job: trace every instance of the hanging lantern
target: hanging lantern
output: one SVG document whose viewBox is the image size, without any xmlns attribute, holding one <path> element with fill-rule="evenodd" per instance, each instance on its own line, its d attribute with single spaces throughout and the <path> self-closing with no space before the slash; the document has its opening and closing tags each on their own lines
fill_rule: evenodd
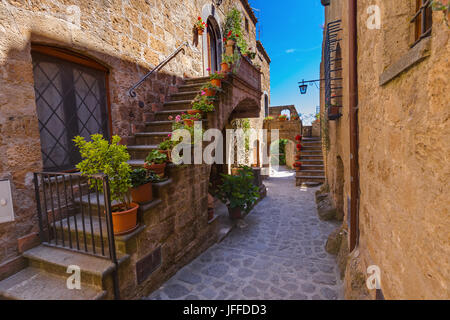
<svg viewBox="0 0 450 320">
<path fill-rule="evenodd" d="M 304 83 L 304 80 L 303 83 L 299 86 L 300 90 L 300 93 L 303 95 L 307 93 L 307 86 L 308 88 L 307 84 Z"/>
</svg>

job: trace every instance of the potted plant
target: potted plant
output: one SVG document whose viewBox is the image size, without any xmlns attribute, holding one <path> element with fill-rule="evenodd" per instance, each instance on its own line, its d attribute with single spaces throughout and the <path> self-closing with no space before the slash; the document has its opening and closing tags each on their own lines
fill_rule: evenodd
<svg viewBox="0 0 450 320">
<path fill-rule="evenodd" d="M 295 160 L 300 160 L 301 159 L 301 155 L 300 154 L 296 154 L 295 156 Z"/>
<path fill-rule="evenodd" d="M 210 81 L 209 83 L 205 84 L 202 88 L 201 95 L 208 97 L 214 97 L 216 94 L 216 92 L 220 91 L 220 87 L 217 86 L 212 84 Z"/>
<path fill-rule="evenodd" d="M 196 24 L 195 22 L 195 27 L 197 30 L 199 36 L 203 35 L 203 33 L 204 31 L 207 26 L 208 25 L 204 22 L 203 21 L 201 17 L 198 17 Z"/>
<path fill-rule="evenodd" d="M 274 117 L 270 116 L 268 116 L 264 118 L 264 121 L 269 121 L 274 120 Z"/>
<path fill-rule="evenodd" d="M 88 181 L 90 189 L 96 189 L 103 192 L 103 181 L 96 179 L 91 179 L 94 175 L 103 174 L 108 176 L 111 198 L 113 202 L 112 211 L 113 229 L 115 234 L 125 234 L 135 229 L 137 225 L 137 213 L 139 206 L 137 203 L 131 202 L 130 196 L 131 180 L 131 168 L 128 162 L 130 158 L 125 146 L 120 144 L 121 137 L 117 136 L 112 137 L 111 143 L 104 139 L 101 134 L 95 134 L 91 136 L 91 141 L 87 142 L 84 137 L 76 136 L 73 141 L 78 148 L 82 157 L 82 161 L 75 166 L 80 170 L 81 174 L 90 178 Z"/>
<path fill-rule="evenodd" d="M 215 86 L 220 88 L 221 86 L 221 82 L 224 77 L 225 76 L 221 73 L 216 72 L 210 75 L 210 80 L 211 84 Z"/>
<path fill-rule="evenodd" d="M 287 115 L 279 115 L 278 119 L 281 121 L 286 121 L 287 119 Z"/>
<path fill-rule="evenodd" d="M 181 118 L 182 121 L 184 122 L 185 126 L 189 127 L 193 127 L 195 122 L 202 119 L 202 115 L 201 114 L 197 114 L 193 115 L 182 113 Z"/>
<path fill-rule="evenodd" d="M 192 103 L 192 109 L 197 110 L 201 113 L 209 113 L 214 111 L 215 109 L 214 105 L 211 101 L 211 99 L 206 96 L 206 93 L 205 95 L 201 95 L 196 97 L 195 99 Z"/>
<path fill-rule="evenodd" d="M 299 142 L 299 144 L 296 145 L 298 146 L 296 146 L 298 151 L 301 151 L 302 150 L 302 146 Z"/>
<path fill-rule="evenodd" d="M 237 219 L 242 218 L 242 212 L 249 213 L 252 207 L 260 196 L 258 187 L 253 184 L 254 176 L 252 169 L 248 167 L 241 167 L 237 176 L 222 174 L 222 185 L 218 186 L 217 194 L 216 195 L 221 201 L 227 205 L 229 213 L 231 219 Z"/>
<path fill-rule="evenodd" d="M 171 162 L 172 161 L 172 157 L 171 156 L 172 150 L 176 144 L 175 141 L 171 140 L 171 134 L 169 134 L 168 139 L 165 140 L 159 144 L 158 152 L 166 154 L 167 158 L 167 162 Z"/>
<path fill-rule="evenodd" d="M 223 54 L 222 57 L 222 61 L 221 65 L 222 73 L 226 73 L 231 72 L 231 67 L 235 61 L 235 56 L 233 55 L 229 55 Z"/>
<path fill-rule="evenodd" d="M 302 140 L 302 136 L 301 135 L 297 135 L 295 138 L 296 141 L 301 141 Z"/>
<path fill-rule="evenodd" d="M 299 116 L 298 115 L 295 115 L 291 116 L 291 120 L 290 118 L 291 122 L 293 119 L 294 121 L 299 120 Z"/>
<path fill-rule="evenodd" d="M 294 163 L 294 166 L 296 170 L 296 171 L 300 171 L 302 166 L 301 162 L 297 161 Z"/>
<path fill-rule="evenodd" d="M 153 172 L 149 172 L 142 168 L 132 170 L 131 175 L 131 182 L 132 186 L 131 193 L 132 202 L 140 204 L 147 203 L 153 200 L 152 189 L 152 183 L 157 177 Z"/>
<path fill-rule="evenodd" d="M 166 164 L 168 160 L 167 156 L 165 153 L 161 153 L 160 151 L 155 149 L 151 151 L 145 160 L 145 168 L 148 170 L 154 171 L 161 179 L 165 176 L 165 172 Z"/>
</svg>

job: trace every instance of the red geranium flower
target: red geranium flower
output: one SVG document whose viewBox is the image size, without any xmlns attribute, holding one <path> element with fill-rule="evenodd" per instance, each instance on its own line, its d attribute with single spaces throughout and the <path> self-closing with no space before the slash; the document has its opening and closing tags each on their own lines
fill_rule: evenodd
<svg viewBox="0 0 450 320">
<path fill-rule="evenodd" d="M 198 20 L 201 21 L 201 17 L 198 17 Z"/>
<path fill-rule="evenodd" d="M 301 144 L 297 144 L 297 149 L 300 150 L 301 150 L 302 146 Z"/>
<path fill-rule="evenodd" d="M 298 135 L 294 138 L 298 141 L 300 141 L 302 137 L 301 135 Z"/>
<path fill-rule="evenodd" d="M 231 36 L 232 35 L 232 31 L 229 31 L 228 36 Z"/>
</svg>

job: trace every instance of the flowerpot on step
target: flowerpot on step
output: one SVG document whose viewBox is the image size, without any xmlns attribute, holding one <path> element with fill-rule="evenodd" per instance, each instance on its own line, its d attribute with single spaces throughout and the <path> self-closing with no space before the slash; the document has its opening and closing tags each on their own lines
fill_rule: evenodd
<svg viewBox="0 0 450 320">
<path fill-rule="evenodd" d="M 185 125 L 189 127 L 193 127 L 194 125 L 194 120 L 192 119 L 184 119 L 183 121 Z"/>
<path fill-rule="evenodd" d="M 164 164 L 154 164 L 148 165 L 150 164 L 145 164 L 145 168 L 154 172 L 161 178 L 163 178 L 165 177 L 165 173 L 166 163 L 162 163 Z"/>
<path fill-rule="evenodd" d="M 131 188 L 131 192 L 132 202 L 140 204 L 147 203 L 153 200 L 152 189 L 152 185 L 151 183 L 147 183 L 136 188 Z"/>
<path fill-rule="evenodd" d="M 230 67 L 228 63 L 221 63 L 221 69 L 222 73 L 226 73 L 230 72 Z"/>
<path fill-rule="evenodd" d="M 202 114 L 202 111 L 200 110 L 190 109 L 192 110 L 188 110 L 187 112 L 189 115 L 193 115 Z"/>
<path fill-rule="evenodd" d="M 221 86 L 221 79 L 212 79 L 211 82 L 211 84 L 215 86 L 220 88 Z"/>
<path fill-rule="evenodd" d="M 131 203 L 131 209 L 126 210 L 124 211 L 120 211 L 112 212 L 113 230 L 115 235 L 123 235 L 131 232 L 136 229 L 137 225 L 137 214 L 139 207 L 139 205 L 135 203 Z M 113 210 L 118 208 L 120 206 L 113 206 Z"/>
<path fill-rule="evenodd" d="M 205 89 L 205 93 L 207 94 L 204 94 L 208 97 L 212 97 L 215 96 L 216 91 L 212 89 Z"/>
</svg>

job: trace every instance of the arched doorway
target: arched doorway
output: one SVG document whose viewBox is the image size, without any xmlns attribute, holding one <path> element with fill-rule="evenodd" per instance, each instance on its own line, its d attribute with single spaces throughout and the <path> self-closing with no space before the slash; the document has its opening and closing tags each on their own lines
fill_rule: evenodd
<svg viewBox="0 0 450 320">
<path fill-rule="evenodd" d="M 220 70 L 219 66 L 221 62 L 222 42 L 220 33 L 220 29 L 214 17 L 210 16 L 207 21 L 207 32 L 206 34 L 208 58 L 208 67 L 210 70 L 210 74 Z"/>
</svg>

